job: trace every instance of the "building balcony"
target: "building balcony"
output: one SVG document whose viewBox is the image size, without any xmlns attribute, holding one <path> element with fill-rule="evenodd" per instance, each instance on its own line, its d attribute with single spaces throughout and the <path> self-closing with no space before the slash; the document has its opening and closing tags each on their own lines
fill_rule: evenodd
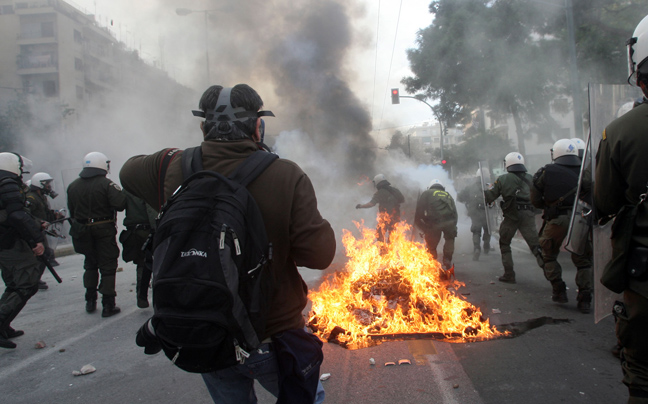
<svg viewBox="0 0 648 404">
<path fill-rule="evenodd" d="M 17 73 L 21 75 L 46 74 L 58 72 L 58 62 L 50 55 L 39 55 L 37 56 L 23 56 L 19 57 Z"/>
<path fill-rule="evenodd" d="M 18 35 L 17 42 L 18 45 L 23 45 L 46 44 L 54 44 L 58 42 L 58 38 L 54 35 L 43 35 L 40 33 L 23 33 Z"/>
</svg>

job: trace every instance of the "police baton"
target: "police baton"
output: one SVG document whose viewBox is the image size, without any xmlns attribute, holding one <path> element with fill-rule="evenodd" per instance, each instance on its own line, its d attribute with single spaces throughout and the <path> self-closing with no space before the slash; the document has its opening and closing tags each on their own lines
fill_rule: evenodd
<svg viewBox="0 0 648 404">
<path fill-rule="evenodd" d="M 48 259 L 43 255 L 36 257 L 42 262 L 43 262 L 48 269 L 52 275 L 56 280 L 58 283 L 62 283 L 62 279 L 60 277 L 54 269 Z"/>
</svg>

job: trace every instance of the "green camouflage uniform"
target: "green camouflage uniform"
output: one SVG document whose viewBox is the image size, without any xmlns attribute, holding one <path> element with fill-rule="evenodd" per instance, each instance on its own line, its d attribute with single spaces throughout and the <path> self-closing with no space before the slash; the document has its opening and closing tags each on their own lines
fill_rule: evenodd
<svg viewBox="0 0 648 404">
<path fill-rule="evenodd" d="M 645 134 L 648 127 L 648 104 L 642 103 L 608 125 L 603 134 L 596 157 L 596 171 L 594 185 L 594 203 L 599 217 L 616 214 L 623 205 L 636 205 L 639 201 L 640 195 L 647 192 L 648 174 L 648 139 Z M 624 382 L 629 388 L 631 398 L 629 403 L 648 403 L 648 313 L 648 272 L 638 277 L 628 277 L 623 295 L 625 309 L 617 314 L 616 333 L 623 348 L 621 353 Z M 631 236 L 632 245 L 648 247 L 648 213 L 646 209 L 639 209 Z"/>
<path fill-rule="evenodd" d="M 492 188 L 484 192 L 486 203 L 493 203 L 500 195 L 504 199 L 501 205 L 504 217 L 499 230 L 500 236 L 499 241 L 504 271 L 504 279 L 515 281 L 514 265 L 512 257 L 511 242 L 517 231 L 519 230 L 531 251 L 535 255 L 539 265 L 542 263 L 538 234 L 535 222 L 535 212 L 530 200 L 530 193 L 529 188 L 532 178 L 528 173 L 517 173 L 509 172 L 498 177 Z"/>
<path fill-rule="evenodd" d="M 415 218 L 415 224 L 424 232 L 426 244 L 429 252 L 437 260 L 437 247 L 442 235 L 444 239 L 443 256 L 442 262 L 445 270 L 451 268 L 454 249 L 454 244 L 457 233 L 457 221 L 458 217 L 454 200 L 450 194 L 444 190 L 440 188 L 433 187 L 423 192 L 420 197 L 417 203 Z"/>
</svg>

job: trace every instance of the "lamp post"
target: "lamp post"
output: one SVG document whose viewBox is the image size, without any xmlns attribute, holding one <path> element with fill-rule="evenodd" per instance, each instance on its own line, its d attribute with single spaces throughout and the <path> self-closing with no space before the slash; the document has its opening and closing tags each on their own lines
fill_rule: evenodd
<svg viewBox="0 0 648 404">
<path fill-rule="evenodd" d="M 193 10 L 185 8 L 176 8 L 176 14 L 180 16 L 186 16 L 193 13 L 204 13 L 205 25 L 205 52 L 206 68 L 206 72 L 207 86 L 211 83 L 210 77 L 209 56 L 208 47 L 209 49 L 208 32 L 209 34 L 208 27 L 208 16 L 209 12 L 215 11 L 217 10 Z"/>
<path fill-rule="evenodd" d="M 399 98 L 408 98 L 415 99 L 425 104 L 430 108 L 437 119 L 439 123 L 440 131 L 440 157 L 443 161 L 443 129 L 441 120 L 437 112 L 432 105 L 431 105 L 424 100 L 425 97 L 423 95 L 411 96 L 405 96 L 399 95 Z M 409 144 L 409 136 L 408 138 L 408 146 Z"/>
</svg>

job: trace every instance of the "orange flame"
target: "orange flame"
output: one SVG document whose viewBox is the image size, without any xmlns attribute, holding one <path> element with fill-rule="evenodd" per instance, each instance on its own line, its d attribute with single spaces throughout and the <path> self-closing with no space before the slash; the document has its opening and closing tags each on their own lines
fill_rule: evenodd
<svg viewBox="0 0 648 404">
<path fill-rule="evenodd" d="M 358 182 L 357 185 L 360 186 L 361 186 L 369 182 L 370 180 L 368 176 L 362 175 L 360 178 L 361 182 Z"/>
<path fill-rule="evenodd" d="M 349 259 L 343 272 L 337 272 L 326 278 L 317 290 L 308 293 L 313 305 L 309 321 L 320 337 L 327 339 L 337 326 L 345 331 L 335 337 L 339 342 L 350 347 L 359 348 L 374 345 L 381 335 L 440 333 L 449 341 L 462 342 L 489 339 L 504 335 L 489 324 L 488 319 L 484 319 L 480 310 L 468 302 L 455 291 L 466 285 L 461 282 L 444 280 L 442 267 L 428 252 L 423 244 L 408 240 L 411 226 L 404 222 L 398 223 L 393 230 L 388 243 L 376 242 L 376 230 L 365 227 L 363 223 L 354 222 L 363 237 L 356 239 L 349 230 L 343 230 L 343 242 Z"/>
</svg>

